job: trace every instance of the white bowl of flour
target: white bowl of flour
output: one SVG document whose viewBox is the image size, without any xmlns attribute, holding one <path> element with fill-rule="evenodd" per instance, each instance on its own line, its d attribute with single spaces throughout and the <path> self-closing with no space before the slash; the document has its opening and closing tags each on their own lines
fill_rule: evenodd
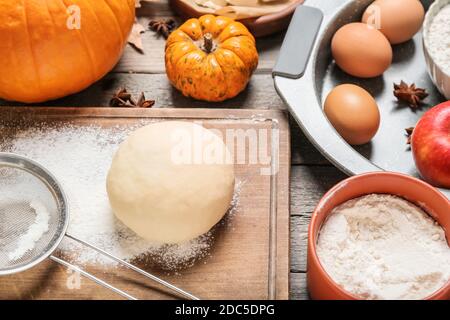
<svg viewBox="0 0 450 320">
<path fill-rule="evenodd" d="M 441 93 L 448 99 L 450 99 L 450 0 L 436 0 L 429 9 L 425 18 L 423 29 L 423 40 L 425 57 L 429 73 L 434 83 Z"/>
</svg>

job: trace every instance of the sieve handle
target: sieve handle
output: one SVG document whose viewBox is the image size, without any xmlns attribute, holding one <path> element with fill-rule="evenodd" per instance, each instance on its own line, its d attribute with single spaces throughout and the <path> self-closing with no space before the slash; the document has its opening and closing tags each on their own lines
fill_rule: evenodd
<svg viewBox="0 0 450 320">
<path fill-rule="evenodd" d="M 74 265 L 66 261 L 52 255 L 49 258 L 54 261 L 77 272 L 78 272 L 87 278 L 108 289 L 130 300 L 136 300 L 138 299 L 121 290 L 113 286 L 93 275 Z"/>
<path fill-rule="evenodd" d="M 65 235 L 69 238 L 77 242 L 94 250 L 103 255 L 136 272 L 153 281 L 154 281 L 171 290 L 190 300 L 200 300 L 199 298 L 169 283 L 163 280 L 158 277 L 147 272 L 97 247 L 87 242 L 77 238 L 67 233 Z M 71 265 L 64 261 L 57 261 L 52 258 L 53 260 L 59 263 L 63 262 L 64 265 L 74 268 L 82 274 L 101 285 L 129 299 L 133 300 L 137 300 L 137 299 L 121 290 L 114 287 L 77 267 Z"/>
</svg>

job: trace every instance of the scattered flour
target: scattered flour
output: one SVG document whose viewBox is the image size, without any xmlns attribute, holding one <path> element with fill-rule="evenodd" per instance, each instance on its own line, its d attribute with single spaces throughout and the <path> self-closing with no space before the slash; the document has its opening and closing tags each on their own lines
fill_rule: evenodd
<svg viewBox="0 0 450 320">
<path fill-rule="evenodd" d="M 330 276 L 347 291 L 364 299 L 420 299 L 425 298 L 445 285 L 450 278 L 450 249 L 446 241 L 444 230 L 430 217 L 421 209 L 409 202 L 398 197 L 389 195 L 378 195 L 374 194 L 351 200 L 335 208 L 332 214 L 324 224 L 320 233 L 317 245 L 317 253 L 322 265 Z"/>
<path fill-rule="evenodd" d="M 67 195 L 71 214 L 68 233 L 92 244 L 122 259 L 139 263 L 137 260 L 151 262 L 168 271 L 175 271 L 181 268 L 188 267 L 200 259 L 207 257 L 214 237 L 211 232 L 186 243 L 177 245 L 163 245 L 149 242 L 141 238 L 115 218 L 111 210 L 106 192 L 105 179 L 113 156 L 121 142 L 133 131 L 139 127 L 149 123 L 145 122 L 133 126 L 117 126 L 109 128 L 102 128 L 95 126 L 84 126 L 66 125 L 58 127 L 50 127 L 44 124 L 33 124 L 33 128 L 26 128 L 15 133 L 14 138 L 5 145 L 1 146 L 1 149 L 27 156 L 42 164 L 57 177 Z M 93 264 L 116 265 L 116 262 L 104 257 L 93 250 L 83 247 L 71 240 L 65 238 L 60 247 L 61 253 L 75 262 L 83 264 Z M 231 212 L 238 202 L 238 192 L 233 200 Z"/>
<path fill-rule="evenodd" d="M 33 250 L 37 241 L 39 241 L 44 234 L 48 232 L 49 226 L 49 220 L 50 216 L 48 210 L 43 204 L 38 201 L 32 201 L 29 206 L 35 211 L 36 215 L 35 222 L 31 224 L 27 231 L 19 238 L 18 242 L 17 247 L 14 251 L 10 252 L 8 256 L 11 261 L 17 260 L 21 258 L 29 251 Z"/>
<path fill-rule="evenodd" d="M 427 47 L 436 64 L 440 66 L 446 74 L 450 75 L 450 3 L 440 10 L 433 20 L 428 31 L 426 39 L 427 43 Z"/>
</svg>

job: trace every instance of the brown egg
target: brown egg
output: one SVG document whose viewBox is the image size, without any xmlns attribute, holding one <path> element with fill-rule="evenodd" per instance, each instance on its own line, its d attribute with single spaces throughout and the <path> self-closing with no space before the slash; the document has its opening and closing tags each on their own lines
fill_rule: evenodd
<svg viewBox="0 0 450 320">
<path fill-rule="evenodd" d="M 391 64 L 393 55 L 391 46 L 388 40 L 381 32 L 366 24 L 362 23 L 351 23 L 340 28 L 333 37 L 331 47 L 333 56 L 338 66 L 347 73 L 356 77 L 367 78 L 375 77 L 381 75 Z"/>
<path fill-rule="evenodd" d="M 367 8 L 363 16 L 362 21 L 378 29 L 387 37 L 391 44 L 398 44 L 410 40 L 420 29 L 423 23 L 425 12 L 423 6 L 419 0 L 376 0 Z"/>
<path fill-rule="evenodd" d="M 349 144 L 356 145 L 364 144 L 370 141 L 375 135 L 378 130 L 380 123 L 380 115 L 378 107 L 373 97 L 365 90 L 358 86 L 350 84 L 344 84 L 336 87 L 330 92 L 326 99 L 324 106 L 324 111 L 330 122 L 338 132 Z"/>
</svg>

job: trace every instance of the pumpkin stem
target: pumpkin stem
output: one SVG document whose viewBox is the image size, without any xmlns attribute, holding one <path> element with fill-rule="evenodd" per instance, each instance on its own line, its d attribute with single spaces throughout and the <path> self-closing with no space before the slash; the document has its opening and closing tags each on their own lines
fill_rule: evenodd
<svg viewBox="0 0 450 320">
<path fill-rule="evenodd" d="M 211 33 L 206 33 L 203 37 L 204 41 L 203 46 L 204 51 L 207 53 L 211 53 L 213 50 L 214 43 L 213 42 L 213 37 Z"/>
</svg>

